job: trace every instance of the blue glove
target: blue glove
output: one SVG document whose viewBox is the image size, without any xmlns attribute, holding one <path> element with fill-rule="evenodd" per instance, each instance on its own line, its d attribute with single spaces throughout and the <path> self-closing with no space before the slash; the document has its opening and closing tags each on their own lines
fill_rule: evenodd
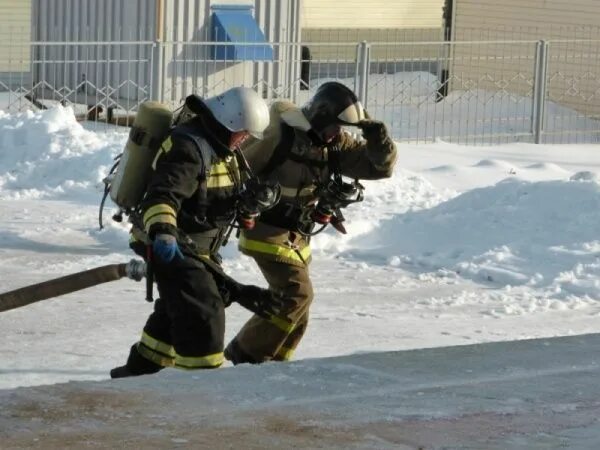
<svg viewBox="0 0 600 450">
<path fill-rule="evenodd" d="M 181 251 L 178 246 L 176 237 L 169 234 L 157 234 L 154 239 L 153 244 L 153 255 L 158 258 L 161 262 L 165 263 L 169 263 L 177 256 L 183 260 L 183 255 Z"/>
</svg>

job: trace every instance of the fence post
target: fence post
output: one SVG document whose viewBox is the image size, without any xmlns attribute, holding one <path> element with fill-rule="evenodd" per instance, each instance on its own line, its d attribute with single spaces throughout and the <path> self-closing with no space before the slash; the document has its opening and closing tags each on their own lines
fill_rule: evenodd
<svg viewBox="0 0 600 450">
<path fill-rule="evenodd" d="M 163 81 L 163 63 L 164 59 L 163 50 L 163 43 L 159 40 L 155 40 L 151 48 L 151 68 L 150 72 L 151 82 L 151 88 L 150 99 L 156 101 L 164 102 Z"/>
<path fill-rule="evenodd" d="M 363 41 L 357 45 L 355 79 L 355 86 L 354 90 L 362 104 L 366 107 L 367 103 L 368 85 L 370 58 L 370 45 L 367 41 Z"/>
<path fill-rule="evenodd" d="M 547 80 L 548 54 L 548 42 L 544 40 L 539 40 L 536 45 L 536 49 L 534 73 L 534 85 L 532 111 L 532 132 L 534 139 L 534 143 L 541 144 L 543 139 L 543 130 L 546 100 Z"/>
</svg>

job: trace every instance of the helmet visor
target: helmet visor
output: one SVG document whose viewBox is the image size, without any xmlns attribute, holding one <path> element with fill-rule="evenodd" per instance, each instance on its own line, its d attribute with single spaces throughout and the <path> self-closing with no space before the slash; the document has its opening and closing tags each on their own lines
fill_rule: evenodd
<svg viewBox="0 0 600 450">
<path fill-rule="evenodd" d="M 359 122 L 365 119 L 364 110 L 360 102 L 358 101 L 345 108 L 337 117 L 341 124 L 348 125 L 355 125 Z"/>
</svg>

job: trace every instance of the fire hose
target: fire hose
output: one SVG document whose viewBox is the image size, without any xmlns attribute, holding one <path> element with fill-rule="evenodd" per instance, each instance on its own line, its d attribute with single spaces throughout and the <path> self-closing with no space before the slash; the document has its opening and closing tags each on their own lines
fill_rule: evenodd
<svg viewBox="0 0 600 450">
<path fill-rule="evenodd" d="M 132 279 L 136 281 L 140 281 L 144 278 L 146 269 L 145 262 L 138 260 L 132 260 L 128 263 L 107 265 L 61 277 L 0 294 L 0 312 L 6 311 L 44 300 L 60 296 L 101 284 L 118 280 L 125 277 Z"/>
</svg>

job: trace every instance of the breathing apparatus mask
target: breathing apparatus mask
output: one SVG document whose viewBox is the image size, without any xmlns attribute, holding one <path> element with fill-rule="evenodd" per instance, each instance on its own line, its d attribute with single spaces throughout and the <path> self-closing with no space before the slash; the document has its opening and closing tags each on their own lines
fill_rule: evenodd
<svg viewBox="0 0 600 450">
<path fill-rule="evenodd" d="M 257 219 L 261 213 L 270 209 L 277 204 L 281 196 L 281 189 L 279 183 L 261 183 L 255 178 L 251 178 L 246 184 L 245 189 L 240 193 L 237 208 L 237 221 L 240 227 L 244 229 L 250 229 L 254 228 Z"/>
<path fill-rule="evenodd" d="M 323 231 L 328 225 L 332 225 L 339 233 L 346 234 L 346 230 L 343 224 L 345 217 L 343 216 L 342 209 L 354 203 L 362 202 L 364 195 L 364 188 L 357 179 L 350 182 L 343 181 L 341 176 L 336 175 L 324 183 L 318 185 L 315 193 L 317 197 L 317 201 L 310 207 L 303 209 L 297 222 L 296 230 L 301 234 L 307 237 L 313 236 Z M 315 230 L 315 225 L 321 225 L 320 227 Z"/>
<path fill-rule="evenodd" d="M 342 213 L 342 209 L 354 203 L 361 202 L 364 198 L 364 187 L 357 179 L 347 182 L 342 178 L 340 166 L 340 148 L 335 145 L 328 148 L 330 175 L 329 179 L 318 184 L 314 192 L 316 201 L 301 211 L 296 230 L 305 236 L 312 236 L 321 232 L 330 224 L 339 232 L 346 234 L 346 230 L 342 223 L 346 220 Z M 315 224 L 322 226 L 314 231 Z"/>
<path fill-rule="evenodd" d="M 241 229 L 253 229 L 260 214 L 274 207 L 279 201 L 281 197 L 281 186 L 276 182 L 261 182 L 251 169 L 241 149 L 238 146 L 234 151 L 241 170 L 247 174 L 247 180 L 244 184 L 244 188 L 238 195 L 236 206 L 237 213 L 235 220 Z"/>
<path fill-rule="evenodd" d="M 318 188 L 318 194 L 319 199 L 311 213 L 310 217 L 316 223 L 323 225 L 331 223 L 338 231 L 345 232 L 339 229 L 336 225 L 341 225 L 341 208 L 345 208 L 351 204 L 362 201 L 364 197 L 363 193 L 364 187 L 356 180 L 349 182 L 342 181 L 341 177 L 334 177 Z"/>
</svg>

